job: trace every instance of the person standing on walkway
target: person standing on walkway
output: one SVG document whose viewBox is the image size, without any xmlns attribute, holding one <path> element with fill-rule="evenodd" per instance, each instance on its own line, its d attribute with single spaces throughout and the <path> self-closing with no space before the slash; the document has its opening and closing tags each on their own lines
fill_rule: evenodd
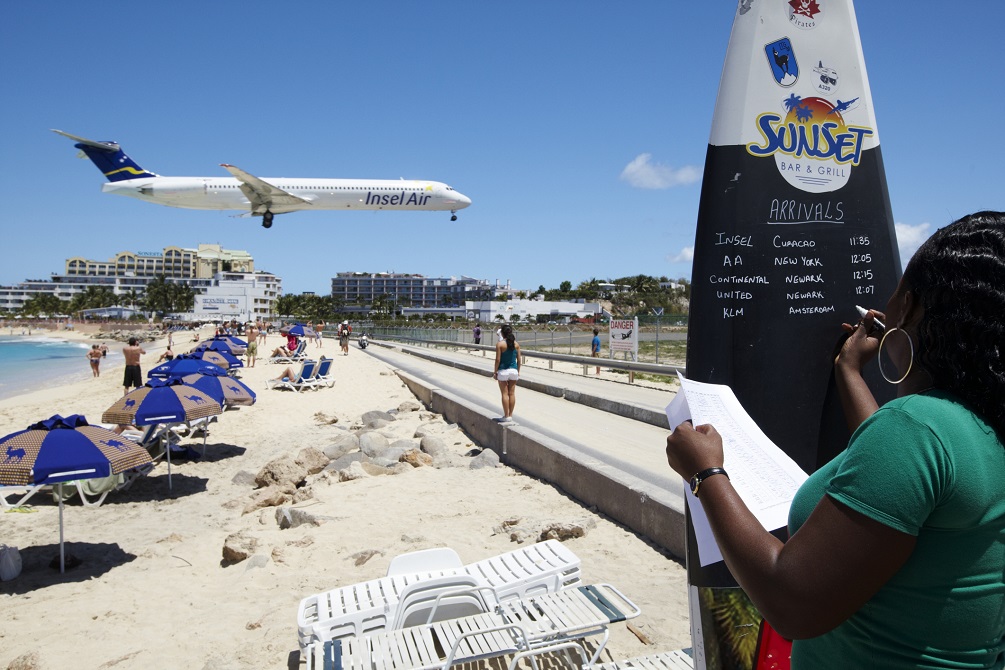
<svg viewBox="0 0 1005 670">
<path fill-rule="evenodd" d="M 473 340 L 476 345 L 480 344 L 481 338 L 481 331 L 480 324 L 476 324 L 473 330 Z"/>
<path fill-rule="evenodd" d="M 500 389 L 503 409 L 502 422 L 511 422 L 515 405 L 515 389 L 519 379 L 520 361 L 520 348 L 516 341 L 511 325 L 504 325 L 501 329 L 503 340 L 497 343 L 493 377 L 497 380 Z"/>
<path fill-rule="evenodd" d="M 594 327 L 593 332 L 594 336 L 591 343 L 591 353 L 592 357 L 596 358 L 600 357 L 601 342 L 599 336 L 599 330 Z M 598 365 L 596 368 L 596 374 L 599 375 L 600 373 L 600 368 Z"/>
<path fill-rule="evenodd" d="M 102 355 L 98 345 L 94 344 L 88 352 L 86 356 L 89 361 L 93 377 L 99 377 L 100 373 L 99 368 Z"/>
<path fill-rule="evenodd" d="M 140 365 L 140 356 L 146 353 L 139 345 L 136 337 L 129 338 L 128 345 L 123 350 L 125 361 L 124 382 L 124 395 L 129 393 L 131 387 L 138 388 L 143 385 L 143 380 Z"/>
</svg>

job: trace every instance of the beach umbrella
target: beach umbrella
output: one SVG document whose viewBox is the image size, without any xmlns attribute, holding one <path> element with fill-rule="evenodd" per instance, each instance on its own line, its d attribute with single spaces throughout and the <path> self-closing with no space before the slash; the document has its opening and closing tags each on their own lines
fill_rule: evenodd
<svg viewBox="0 0 1005 670">
<path fill-rule="evenodd" d="M 194 373 L 187 374 L 179 377 L 184 383 L 200 390 L 213 398 L 223 406 L 250 406 L 256 402 L 256 395 L 253 390 L 241 381 L 228 376 L 226 372 L 216 366 L 211 366 L 217 370 L 210 369 L 208 365 Z"/>
<path fill-rule="evenodd" d="M 231 335 L 218 335 L 209 339 L 214 340 L 218 340 L 227 341 L 233 344 L 238 347 L 242 348 L 246 348 L 248 346 L 248 342 L 238 337 Z"/>
<path fill-rule="evenodd" d="M 298 323 L 291 326 L 285 326 L 281 329 L 281 333 L 289 335 L 293 335 L 299 337 L 305 337 L 312 338 L 316 336 L 314 330 L 302 324 Z"/>
<path fill-rule="evenodd" d="M 218 339 L 214 338 L 203 342 L 195 347 L 194 350 L 206 350 L 222 352 L 232 354 L 236 356 L 243 355 L 246 350 L 246 345 L 238 345 L 227 339 Z"/>
<path fill-rule="evenodd" d="M 179 379 L 150 378 L 145 385 L 130 392 L 119 399 L 102 414 L 102 422 L 140 426 L 144 425 L 184 423 L 222 413 L 222 406 L 215 400 L 201 391 L 184 383 Z M 170 453 L 170 445 L 166 450 L 170 488 L 172 487 Z"/>
<path fill-rule="evenodd" d="M 66 417 L 55 415 L 48 419 L 31 425 L 26 429 L 0 438 L 0 448 L 5 451 L 6 457 L 0 461 L 0 485 L 32 486 L 53 485 L 58 486 L 60 542 L 60 572 L 65 572 L 63 529 L 63 482 L 109 476 L 150 463 L 152 458 L 143 447 L 105 428 L 89 425 L 84 416 L 74 415 Z"/>
<path fill-rule="evenodd" d="M 219 371 L 223 375 L 227 375 L 227 369 L 200 358 L 187 354 L 183 354 L 157 366 L 148 371 L 147 376 L 160 378 L 179 377 L 199 373 L 206 369 L 213 372 Z"/>
<path fill-rule="evenodd" d="M 231 353 L 223 351 L 203 350 L 195 350 L 182 356 L 197 357 L 202 360 L 219 366 L 226 369 L 230 369 L 243 367 L 243 362 Z"/>
</svg>

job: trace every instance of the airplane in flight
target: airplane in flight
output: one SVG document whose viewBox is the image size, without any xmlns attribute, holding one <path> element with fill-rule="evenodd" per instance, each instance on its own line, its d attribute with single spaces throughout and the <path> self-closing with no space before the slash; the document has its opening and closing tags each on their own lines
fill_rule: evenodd
<svg viewBox="0 0 1005 670">
<path fill-rule="evenodd" d="M 144 170 L 123 152 L 119 144 L 109 141 L 93 141 L 53 129 L 55 133 L 75 141 L 81 157 L 88 157 L 108 179 L 101 191 L 137 198 L 144 201 L 173 207 L 209 210 L 244 210 L 243 216 L 262 216 L 262 227 L 271 228 L 275 214 L 306 210 L 386 210 L 451 211 L 451 221 L 457 221 L 456 212 L 471 205 L 471 199 L 441 182 L 422 180 L 386 180 L 295 178 L 259 178 L 233 165 L 221 164 L 233 177 L 166 177 Z"/>
</svg>

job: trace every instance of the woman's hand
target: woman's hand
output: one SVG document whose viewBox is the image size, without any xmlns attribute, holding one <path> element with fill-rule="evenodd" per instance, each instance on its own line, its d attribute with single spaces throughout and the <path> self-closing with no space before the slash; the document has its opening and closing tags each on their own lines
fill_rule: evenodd
<svg viewBox="0 0 1005 670">
<path fill-rule="evenodd" d="M 842 346 L 834 362 L 835 366 L 860 373 L 866 363 L 873 359 L 877 354 L 884 331 L 877 328 L 874 323 L 875 319 L 885 320 L 885 315 L 875 310 L 870 310 L 855 326 L 843 322 L 842 327 L 849 335 Z"/>
<path fill-rule="evenodd" d="M 711 424 L 706 424 L 695 427 L 689 422 L 683 422 L 667 438 L 666 454 L 669 466 L 684 479 L 688 479 L 697 473 L 712 467 L 722 467 L 724 460 L 722 438 Z"/>
</svg>

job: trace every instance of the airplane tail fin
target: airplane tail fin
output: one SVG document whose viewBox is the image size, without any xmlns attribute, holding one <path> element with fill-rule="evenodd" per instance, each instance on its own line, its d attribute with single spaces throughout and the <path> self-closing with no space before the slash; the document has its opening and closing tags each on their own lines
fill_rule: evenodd
<svg viewBox="0 0 1005 670">
<path fill-rule="evenodd" d="M 54 129 L 52 131 L 77 142 L 74 146 L 79 149 L 82 155 L 90 159 L 106 177 L 111 182 L 159 176 L 154 173 L 144 170 L 124 152 L 116 142 L 101 142 L 89 140 Z"/>
</svg>

